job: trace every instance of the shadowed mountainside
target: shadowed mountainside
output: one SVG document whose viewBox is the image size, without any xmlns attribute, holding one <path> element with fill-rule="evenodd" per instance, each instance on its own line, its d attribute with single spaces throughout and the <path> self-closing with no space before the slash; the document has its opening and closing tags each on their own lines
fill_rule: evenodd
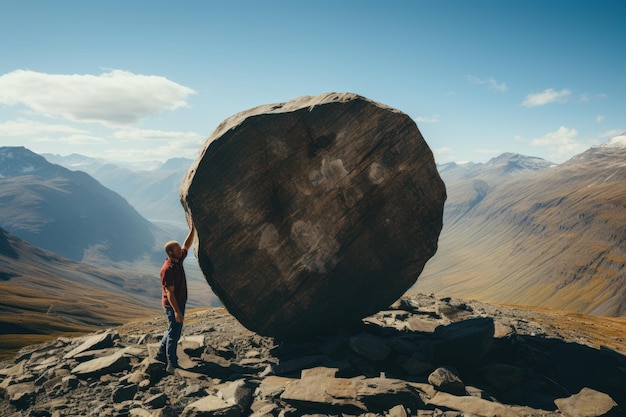
<svg viewBox="0 0 626 417">
<path fill-rule="evenodd" d="M 449 198 L 438 252 L 428 264 L 414 289 L 418 291 L 475 298 L 487 301 L 545 307 L 595 315 L 621 316 L 626 314 L 626 193 L 624 186 L 626 178 L 626 149 L 617 142 L 593 148 L 562 164 L 497 182 L 493 177 L 477 175 L 473 184 L 464 179 L 447 183 Z"/>
<path fill-rule="evenodd" d="M 69 169 L 85 171 L 104 185 L 122 196 L 144 217 L 157 224 L 162 221 L 184 223 L 184 212 L 179 200 L 180 185 L 183 178 L 193 160 L 184 158 L 173 158 L 158 166 L 150 169 L 133 169 L 120 166 L 116 164 L 76 154 L 64 156 L 49 154 L 42 154 L 48 161 L 64 166 Z"/>
<path fill-rule="evenodd" d="M 121 196 L 105 187 L 84 172 L 72 171 L 58 165 L 51 164 L 42 157 L 22 147 L 1 147 L 0 152 L 0 226 L 15 235 L 39 247 L 49 250 L 76 261 L 87 259 L 107 258 L 113 261 L 133 261 L 154 250 L 156 227 L 146 220 Z"/>
</svg>

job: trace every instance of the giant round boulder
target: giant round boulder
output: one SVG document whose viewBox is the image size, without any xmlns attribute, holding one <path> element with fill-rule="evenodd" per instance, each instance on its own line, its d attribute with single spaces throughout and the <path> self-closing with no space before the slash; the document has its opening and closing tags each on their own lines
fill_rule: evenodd
<svg viewBox="0 0 626 417">
<path fill-rule="evenodd" d="M 389 306 L 413 285 L 427 262 L 436 252 L 446 193 L 431 152 L 414 121 L 404 113 L 358 95 L 347 93 L 330 93 L 325 95 L 300 97 L 288 102 L 259 106 L 234 115 L 221 123 L 210 136 L 181 184 L 181 200 L 189 221 L 195 225 L 197 235 L 196 252 L 201 269 L 208 283 L 230 313 L 249 329 L 262 335 L 285 339 L 313 336 L 332 328 L 348 325 Z"/>
</svg>

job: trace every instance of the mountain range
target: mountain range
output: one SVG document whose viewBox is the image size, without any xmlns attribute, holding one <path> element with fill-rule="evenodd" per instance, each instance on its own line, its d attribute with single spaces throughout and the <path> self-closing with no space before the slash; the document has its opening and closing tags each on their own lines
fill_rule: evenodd
<svg viewBox="0 0 626 417">
<path fill-rule="evenodd" d="M 143 217 L 122 197 L 82 171 L 72 171 L 59 165 L 49 163 L 46 159 L 23 147 L 1 147 L 0 152 L 0 226 L 9 232 L 39 247 L 49 250 L 76 261 L 92 258 L 105 257 L 115 262 L 135 260 L 154 250 L 157 228 Z"/>
<path fill-rule="evenodd" d="M 156 224 L 172 222 L 184 224 L 184 212 L 179 200 L 179 193 L 181 181 L 193 161 L 185 158 L 172 158 L 161 164 L 147 168 L 136 169 L 119 165 L 96 158 L 92 158 L 77 154 L 63 156 L 52 154 L 42 154 L 49 162 L 61 165 L 72 170 L 80 170 L 86 172 L 105 186 L 121 195 L 144 217 Z"/>
<path fill-rule="evenodd" d="M 0 154 L 0 286 L 4 295 L 0 305 L 3 346 L 41 340 L 49 333 L 69 332 L 121 322 L 158 311 L 158 285 L 154 285 L 164 255 L 160 244 L 168 239 L 182 239 L 187 228 L 178 198 L 180 181 L 192 161 L 178 158 L 150 170 L 135 170 L 79 155 L 65 157 L 46 155 L 52 162 L 22 147 L 1 147 Z M 590 149 L 559 165 L 534 157 L 505 153 L 485 163 L 438 165 L 448 193 L 438 251 L 429 262 L 411 291 L 500 303 L 530 306 L 603 316 L 626 316 L 626 170 L 626 134 Z M 187 261 L 191 308 L 219 304 L 203 278 L 196 262 Z"/>
<path fill-rule="evenodd" d="M 626 133 L 600 146 L 592 148 L 559 165 L 536 159 L 506 154 L 481 165 L 459 166 L 452 165 L 442 166 L 440 172 L 449 190 L 438 252 L 429 262 L 413 289 L 422 292 L 430 292 L 494 302 L 544 307 L 595 315 L 626 316 L 626 171 Z"/>
<path fill-rule="evenodd" d="M 5 313 L 0 320 L 0 351 L 64 332 L 84 331 L 158 313 L 160 309 L 159 269 L 165 257 L 161 244 L 172 239 L 183 239 L 188 229 L 183 216 L 176 225 L 164 222 L 158 226 L 146 219 L 121 196 L 85 172 L 72 170 L 53 163 L 23 147 L 0 147 L 0 286 L 3 296 L 0 300 L 0 312 Z M 190 294 L 188 306 L 192 308 L 220 304 L 203 277 L 195 259 L 191 258 L 185 263 Z M 129 180 L 135 178 L 133 171 L 125 171 Z M 173 192 L 161 192 L 164 199 L 171 197 Z M 174 200 L 182 211 L 176 195 Z"/>
<path fill-rule="evenodd" d="M 626 174 L 626 133 L 600 146 L 594 147 L 562 164 L 556 164 L 540 158 L 510 153 L 499 155 L 486 163 L 450 164 L 437 165 L 446 186 L 448 195 L 444 212 L 444 225 L 439 241 L 438 253 L 428 262 L 412 291 L 474 298 L 494 302 L 544 307 L 597 315 L 621 316 L 626 314 L 626 255 L 624 251 L 626 235 L 626 196 L 623 185 Z M 110 165 L 106 168 L 85 157 L 76 155 L 72 157 L 56 157 L 58 163 L 74 166 L 78 164 L 121 194 L 132 195 L 126 184 L 133 184 L 134 194 L 146 196 L 139 205 L 142 211 L 159 206 L 160 218 L 174 222 L 178 219 L 178 205 L 174 211 L 162 205 L 146 190 L 156 187 L 163 192 L 154 196 L 170 195 L 162 201 L 177 202 L 179 180 L 169 183 L 163 178 L 182 178 L 191 161 L 183 159 L 171 160 L 158 169 L 135 171 Z M 124 171 L 128 180 L 114 183 L 113 178 L 121 177 Z"/>
</svg>

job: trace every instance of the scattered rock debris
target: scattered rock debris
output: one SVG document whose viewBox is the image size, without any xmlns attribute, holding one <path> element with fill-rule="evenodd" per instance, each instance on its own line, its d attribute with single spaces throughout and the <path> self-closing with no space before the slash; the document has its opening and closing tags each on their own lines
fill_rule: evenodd
<svg viewBox="0 0 626 417">
<path fill-rule="evenodd" d="M 614 349 L 594 347 L 584 331 L 555 326 L 547 313 L 425 295 L 404 296 L 391 307 L 363 320 L 359 326 L 306 340 L 284 342 L 260 336 L 244 328 L 223 307 L 188 312 L 179 349 L 179 367 L 174 374 L 165 373 L 165 365 L 153 359 L 166 324 L 164 316 L 73 339 L 63 338 L 23 349 L 14 359 L 0 364 L 0 416 L 149 416 L 251 416 L 255 417 L 320 416 L 406 417 L 537 416 L 626 416 L 626 356 Z M 544 327 L 541 318 L 550 323 Z"/>
</svg>

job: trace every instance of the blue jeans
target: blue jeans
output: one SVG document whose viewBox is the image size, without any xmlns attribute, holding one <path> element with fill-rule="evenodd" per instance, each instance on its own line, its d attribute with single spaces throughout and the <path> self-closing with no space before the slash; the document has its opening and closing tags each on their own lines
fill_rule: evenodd
<svg viewBox="0 0 626 417">
<path fill-rule="evenodd" d="M 175 317 L 174 309 L 168 306 L 164 308 L 168 321 L 168 327 L 163 336 L 157 357 L 157 360 L 164 362 L 168 362 L 177 368 L 178 365 L 178 359 L 176 350 L 178 342 L 181 336 L 183 325 L 182 323 L 177 323 Z M 184 316 L 185 306 L 179 307 Z"/>
</svg>

